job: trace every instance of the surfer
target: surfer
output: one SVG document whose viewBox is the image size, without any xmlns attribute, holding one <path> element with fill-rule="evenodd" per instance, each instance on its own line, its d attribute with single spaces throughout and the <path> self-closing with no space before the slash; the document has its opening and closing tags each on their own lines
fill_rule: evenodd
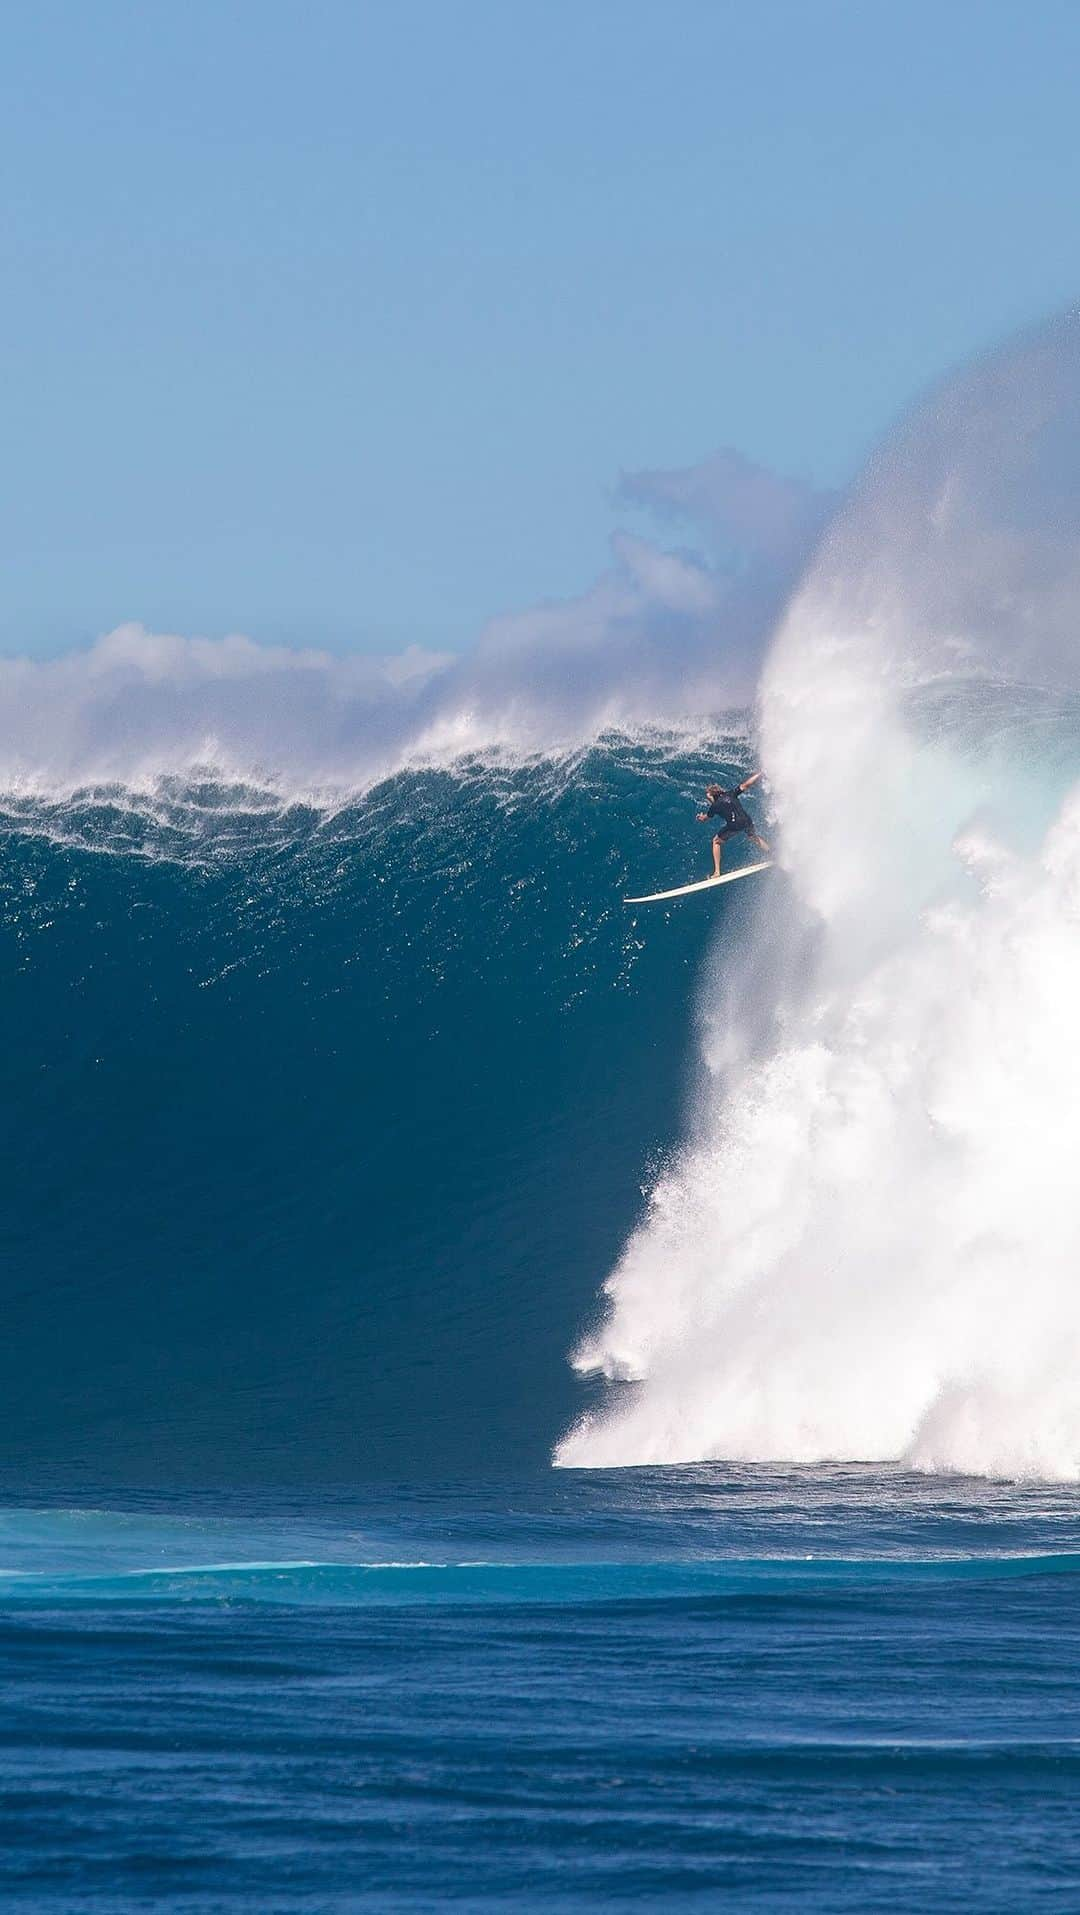
<svg viewBox="0 0 1080 1915">
<path fill-rule="evenodd" d="M 703 823 L 714 817 L 721 821 L 712 840 L 715 878 L 720 876 L 724 842 L 744 832 L 761 852 L 768 853 L 770 846 L 756 831 L 753 822 L 741 801 L 742 796 L 762 775 L 760 771 L 756 771 L 735 788 L 725 788 L 713 783 L 706 787 L 706 796 L 709 801 L 707 810 L 697 814 L 698 821 Z"/>
</svg>

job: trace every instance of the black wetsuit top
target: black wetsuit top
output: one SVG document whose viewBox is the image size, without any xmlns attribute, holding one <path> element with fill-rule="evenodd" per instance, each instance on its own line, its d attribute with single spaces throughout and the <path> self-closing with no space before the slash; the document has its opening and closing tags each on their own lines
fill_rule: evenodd
<svg viewBox="0 0 1080 1915">
<path fill-rule="evenodd" d="M 724 829 L 720 833 L 725 836 L 725 831 L 732 834 L 753 829 L 752 821 L 742 803 L 740 791 L 736 790 L 721 790 L 719 794 L 711 800 L 705 815 L 708 819 L 716 818 Z"/>
</svg>

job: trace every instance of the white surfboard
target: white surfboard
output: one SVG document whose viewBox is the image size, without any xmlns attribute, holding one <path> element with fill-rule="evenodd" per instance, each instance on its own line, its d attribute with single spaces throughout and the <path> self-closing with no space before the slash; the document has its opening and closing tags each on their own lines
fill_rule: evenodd
<svg viewBox="0 0 1080 1915">
<path fill-rule="evenodd" d="M 766 860 L 680 887 L 640 897 L 625 897 L 623 902 L 628 905 L 669 900 L 716 887 L 759 872 L 772 866 L 773 860 Z"/>
</svg>

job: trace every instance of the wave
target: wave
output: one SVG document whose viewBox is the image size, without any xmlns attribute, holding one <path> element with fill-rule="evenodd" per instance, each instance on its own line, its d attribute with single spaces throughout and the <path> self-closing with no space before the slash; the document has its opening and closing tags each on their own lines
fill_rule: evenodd
<svg viewBox="0 0 1080 1915">
<path fill-rule="evenodd" d="M 710 977 L 699 1100 L 690 1136 L 606 1285 L 606 1318 L 575 1355 L 579 1372 L 606 1377 L 611 1393 L 558 1446 L 559 1463 L 592 1466 L 705 1458 L 895 1458 L 922 1469 L 1074 1480 L 1079 1475 L 1080 1219 L 1073 1194 L 1080 1127 L 1075 1061 L 1080 1052 L 1080 660 L 1075 637 L 1079 587 L 1080 320 L 1073 314 L 946 383 L 884 446 L 834 525 L 782 624 L 763 676 L 759 721 L 787 885 L 764 898 L 746 950 L 728 978 Z"/>
<path fill-rule="evenodd" d="M 778 1555 L 696 1557 L 687 1561 L 483 1561 L 428 1563 L 386 1563 L 359 1561 L 190 1561 L 121 1568 L 0 1568 L 0 1602 L 51 1606 L 60 1603 L 312 1603 L 342 1607 L 425 1607 L 451 1605 L 610 1605 L 616 1603 L 699 1603 L 746 1597 L 805 1597 L 815 1602 L 831 1592 L 866 1597 L 878 1591 L 899 1595 L 910 1589 L 1032 1580 L 1080 1573 L 1080 1552 L 961 1555 L 953 1550 L 931 1555 Z"/>
<path fill-rule="evenodd" d="M 897 1459 L 925 1471 L 1080 1478 L 1080 1336 L 1075 989 L 1080 951 L 1080 540 L 1080 325 L 1073 315 L 951 380 L 898 429 L 832 522 L 778 628 L 753 718 L 733 704 L 788 582 L 741 594 L 707 567 L 628 541 L 595 595 L 491 633 L 471 659 L 367 660 L 122 631 L 61 660 L 0 660 L 0 982 L 9 1019 L 0 1373 L 8 1472 L 261 1479 L 420 1471 L 527 1455 L 585 1467 L 702 1459 Z M 706 777 L 748 771 L 760 738 L 782 870 L 706 907 L 629 915 L 620 897 L 700 873 L 708 853 L 692 814 Z"/>
<path fill-rule="evenodd" d="M 1042 1584 L 1077 1571 L 1077 1492 L 1069 1487 L 1032 1490 L 952 1478 L 929 1483 L 916 1472 L 846 1465 L 829 1470 L 705 1465 L 679 1470 L 519 1474 L 321 1491 L 246 1488 L 126 1492 L 118 1506 L 85 1499 L 55 1507 L 9 1499 L 0 1513 L 0 1597 L 11 1603 L 305 1603 L 353 1606 L 703 1604 L 742 1601 L 918 1600 L 920 1591 L 1021 1579 Z"/>
<path fill-rule="evenodd" d="M 661 1604 L 706 1602 L 757 1596 L 819 1599 L 831 1592 L 865 1596 L 878 1592 L 1056 1577 L 1080 1573 L 1080 1554 L 931 1559 L 723 1558 L 690 1562 L 616 1563 L 431 1563 L 273 1562 L 188 1564 L 92 1575 L 0 1571 L 0 1599 L 8 1604 L 269 1603 L 380 1607 Z"/>
<path fill-rule="evenodd" d="M 687 999 L 709 932 L 703 913 L 640 922 L 620 902 L 628 888 L 707 868 L 707 840 L 693 813 L 714 766 L 748 767 L 745 718 L 681 732 L 651 727 L 541 753 L 494 749 L 400 772 L 361 792 L 300 801 L 270 787 L 189 775 L 7 795 L 0 802 L 0 984 L 6 1009 L 0 1468 L 9 1482 L 319 1481 L 485 1467 L 492 1458 L 546 1460 L 553 1434 L 581 1399 L 564 1357 L 603 1271 L 641 1208 L 641 1178 L 677 1137 L 692 1030 Z"/>
</svg>

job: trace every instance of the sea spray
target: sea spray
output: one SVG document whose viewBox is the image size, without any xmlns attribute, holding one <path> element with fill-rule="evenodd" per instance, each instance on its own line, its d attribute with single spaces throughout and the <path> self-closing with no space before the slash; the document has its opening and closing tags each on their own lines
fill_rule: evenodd
<svg viewBox="0 0 1080 1915">
<path fill-rule="evenodd" d="M 606 1286 L 607 1318 L 574 1359 L 618 1386 L 558 1447 L 561 1464 L 608 1465 L 710 1458 L 902 1458 L 923 1468 L 1066 1477 L 1080 1475 L 1080 1218 L 1075 1169 L 1080 1149 L 1080 733 L 1075 693 L 1080 680 L 1080 327 L 1071 316 L 948 383 L 896 432 L 834 526 L 779 631 L 761 687 L 761 740 L 788 887 L 782 900 L 763 885 L 751 942 L 705 1016 L 705 1074 L 692 1134 Z M 722 1018 L 753 1023 L 753 1042 L 719 1042 Z M 758 955 L 772 946 L 765 1009 L 755 988 Z"/>
</svg>

